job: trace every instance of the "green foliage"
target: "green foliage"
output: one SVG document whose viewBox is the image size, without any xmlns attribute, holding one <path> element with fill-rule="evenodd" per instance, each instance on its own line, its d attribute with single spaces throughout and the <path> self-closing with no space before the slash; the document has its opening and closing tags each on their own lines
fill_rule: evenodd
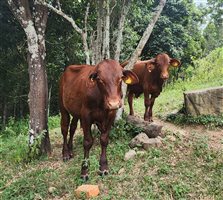
<svg viewBox="0 0 223 200">
<path fill-rule="evenodd" d="M 24 160 L 29 161 L 33 161 L 31 160 L 37 159 L 41 157 L 41 150 L 42 140 L 44 139 L 46 132 L 46 130 L 43 131 L 36 136 L 35 137 L 35 138 L 32 144 L 29 144 L 29 151 L 27 155 L 24 159 Z"/>
<path fill-rule="evenodd" d="M 27 159 L 28 149 L 28 143 L 27 136 L 20 134 L 18 135 L 10 136 L 7 138 L 0 137 L 0 152 L 2 159 L 4 159 L 10 162 L 17 163 L 19 163 Z"/>
<path fill-rule="evenodd" d="M 119 139 L 121 138 L 125 138 L 130 136 L 134 136 L 141 132 L 143 130 L 138 127 L 134 126 L 134 125 L 127 122 L 126 121 L 125 117 L 115 122 L 115 124 L 113 126 L 112 130 L 110 132 L 110 138 L 113 140 Z"/>
<path fill-rule="evenodd" d="M 4 130 L 0 132 L 0 136 L 7 137 L 9 137 L 19 135 L 23 135 L 27 134 L 28 130 L 28 120 L 26 119 L 16 120 L 16 119 L 12 117 L 10 118 L 9 118 L 8 122 Z"/>
<path fill-rule="evenodd" d="M 172 57 L 179 58 L 183 64 L 183 68 L 187 68 L 187 65 L 192 63 L 192 61 L 202 55 L 202 46 L 203 40 L 199 26 L 201 21 L 202 11 L 197 8 L 192 1 L 181 1 L 169 0 L 166 4 L 162 13 L 157 23 L 154 28 L 152 33 L 143 51 L 142 57 L 145 58 L 152 57 L 158 53 L 162 52 L 166 52 Z M 147 14 L 151 12 L 147 12 Z"/>
<path fill-rule="evenodd" d="M 15 120 L 14 118 L 10 118 L 4 130 L 0 132 L 0 152 L 2 159 L 4 159 L 10 162 L 15 163 L 19 163 L 28 162 L 35 158 L 39 157 L 39 151 L 40 143 L 44 135 L 44 133 L 40 134 L 34 141 L 34 144 L 31 146 L 29 146 L 28 139 L 28 121 L 27 119 L 19 120 Z M 52 116 L 54 117 L 49 117 L 49 127 L 52 129 L 60 126 L 60 117 L 58 116 Z"/>
<path fill-rule="evenodd" d="M 181 114 L 169 114 L 166 119 L 171 122 L 178 124 L 184 125 L 185 124 L 201 124 L 206 126 L 210 128 L 217 127 L 223 127 L 223 115 L 220 116 L 206 115 L 197 116 L 197 117 L 189 115 Z"/>
<path fill-rule="evenodd" d="M 50 116 L 48 119 L 48 125 L 49 129 L 52 129 L 60 127 L 60 116 L 58 115 L 54 116 Z"/>
</svg>

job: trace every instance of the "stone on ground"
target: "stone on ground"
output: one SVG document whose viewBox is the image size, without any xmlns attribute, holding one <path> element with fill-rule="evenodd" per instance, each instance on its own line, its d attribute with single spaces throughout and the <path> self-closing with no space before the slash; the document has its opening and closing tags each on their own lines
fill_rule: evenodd
<svg viewBox="0 0 223 200">
<path fill-rule="evenodd" d="M 223 113 L 223 86 L 219 87 L 217 87 L 200 90 L 191 91 L 187 92 L 184 93 L 184 101 L 187 114 L 194 115 L 192 116 L 207 115 L 219 115 Z"/>
<path fill-rule="evenodd" d="M 160 147 L 162 144 L 162 138 L 160 137 L 156 137 L 158 138 L 150 138 L 146 141 L 143 143 L 143 149 L 148 150 L 152 147 Z"/>
<path fill-rule="evenodd" d="M 143 143 L 149 139 L 150 138 L 146 135 L 148 134 L 142 133 L 139 134 L 130 141 L 129 145 L 131 148 L 143 146 Z"/>
<path fill-rule="evenodd" d="M 76 196 L 79 198 L 83 197 L 84 194 L 84 197 L 89 198 L 98 196 L 100 192 L 99 189 L 98 185 L 82 185 L 78 187 L 75 191 Z"/>
<path fill-rule="evenodd" d="M 156 136 L 161 136 L 162 133 L 161 132 L 162 127 L 163 127 L 160 123 L 156 122 L 151 122 L 153 123 L 149 122 L 143 120 L 145 119 L 139 118 L 141 117 L 133 116 L 129 115 L 127 118 L 127 122 L 128 122 L 141 129 L 142 129 L 143 132 L 147 134 L 148 137 L 153 138 L 158 137 Z"/>
<path fill-rule="evenodd" d="M 129 150 L 125 155 L 124 160 L 126 161 L 134 158 L 136 154 L 136 151 L 134 150 Z"/>
<path fill-rule="evenodd" d="M 162 138 L 159 136 L 155 138 L 149 138 L 145 133 L 141 133 L 139 134 L 130 141 L 129 146 L 132 148 L 138 147 L 142 147 L 143 149 L 147 150 L 152 147 L 160 147 L 162 143 Z"/>
</svg>

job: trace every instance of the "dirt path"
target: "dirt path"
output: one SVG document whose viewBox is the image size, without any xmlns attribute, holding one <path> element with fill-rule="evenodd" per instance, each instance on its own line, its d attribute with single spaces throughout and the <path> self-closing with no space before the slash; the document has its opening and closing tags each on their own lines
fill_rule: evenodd
<svg viewBox="0 0 223 200">
<path fill-rule="evenodd" d="M 154 120 L 163 125 L 163 131 L 170 131 L 185 137 L 192 137 L 193 134 L 197 134 L 202 135 L 208 138 L 208 143 L 209 147 L 214 149 L 215 150 L 223 150 L 223 128 L 216 128 L 212 130 L 207 128 L 207 127 L 200 125 L 190 125 L 180 126 L 164 121 L 166 122 L 159 120 L 161 119 L 156 119 Z"/>
</svg>

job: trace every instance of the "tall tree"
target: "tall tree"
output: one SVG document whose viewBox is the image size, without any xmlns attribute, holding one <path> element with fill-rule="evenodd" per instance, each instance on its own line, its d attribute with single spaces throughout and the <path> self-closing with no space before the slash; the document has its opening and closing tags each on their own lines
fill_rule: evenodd
<svg viewBox="0 0 223 200">
<path fill-rule="evenodd" d="M 79 33 L 82 38 L 82 42 L 87 64 L 93 64 L 97 63 L 102 60 L 100 59 L 114 57 L 118 60 L 120 55 L 122 38 L 122 34 L 124 25 L 125 17 L 127 14 L 132 1 L 130 0 L 123 0 L 117 1 L 103 0 L 91 1 L 89 4 L 89 1 L 82 1 L 78 3 L 76 1 L 75 4 L 77 7 L 81 4 L 81 7 L 86 6 L 85 13 L 82 20 L 82 24 L 77 22 L 81 19 L 76 19 L 70 16 L 63 11 L 60 5 L 60 1 L 58 0 L 54 6 L 50 0 L 49 4 L 47 0 L 38 0 L 38 2 L 47 7 L 54 12 L 61 16 L 65 19 L 70 22 L 76 32 Z M 113 38 L 116 47 L 114 51 L 116 52 L 111 54 L 111 32 L 110 28 L 111 24 L 111 17 L 112 13 L 117 6 L 118 3 L 124 7 L 120 10 L 120 17 L 119 21 L 115 30 L 118 30 L 115 39 Z M 93 17 L 96 16 L 96 26 L 88 21 L 89 10 L 92 6 L 93 10 Z"/>
<path fill-rule="evenodd" d="M 47 8 L 41 5 L 36 3 L 36 1 L 22 0 L 7 0 L 9 6 L 16 19 L 18 20 L 24 31 L 26 35 L 27 41 L 28 51 L 27 55 L 29 76 L 30 89 L 28 97 L 29 107 L 30 112 L 29 133 L 29 143 L 31 147 L 33 145 L 35 140 L 39 138 L 41 141 L 40 149 L 40 153 L 43 154 L 50 153 L 51 149 L 49 136 L 47 122 L 48 91 L 47 78 L 45 66 L 46 49 L 45 48 L 45 34 L 46 26 L 47 22 L 48 12 Z"/>
</svg>

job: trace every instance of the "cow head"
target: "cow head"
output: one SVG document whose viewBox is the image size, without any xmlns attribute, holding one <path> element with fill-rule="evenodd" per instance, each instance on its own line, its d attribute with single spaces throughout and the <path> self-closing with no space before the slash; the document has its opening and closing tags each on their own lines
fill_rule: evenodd
<svg viewBox="0 0 223 200">
<path fill-rule="evenodd" d="M 121 84 L 123 80 L 126 84 L 133 84 L 138 83 L 138 78 L 134 73 L 129 70 L 124 70 L 118 62 L 114 60 L 103 60 L 103 61 L 99 63 L 96 67 L 94 72 L 89 75 L 90 80 L 96 83 L 104 99 L 104 105 L 106 109 L 113 110 L 117 109 L 122 106 L 121 100 L 122 98 Z"/>
<path fill-rule="evenodd" d="M 168 79 L 169 77 L 169 67 L 171 66 L 175 67 L 179 67 L 181 64 L 179 60 L 172 58 L 170 58 L 167 54 L 163 53 L 161 54 L 159 54 L 154 58 L 150 60 L 149 61 L 147 64 L 147 68 L 149 72 L 150 72 L 156 68 L 160 71 L 160 78 L 164 80 Z"/>
</svg>

